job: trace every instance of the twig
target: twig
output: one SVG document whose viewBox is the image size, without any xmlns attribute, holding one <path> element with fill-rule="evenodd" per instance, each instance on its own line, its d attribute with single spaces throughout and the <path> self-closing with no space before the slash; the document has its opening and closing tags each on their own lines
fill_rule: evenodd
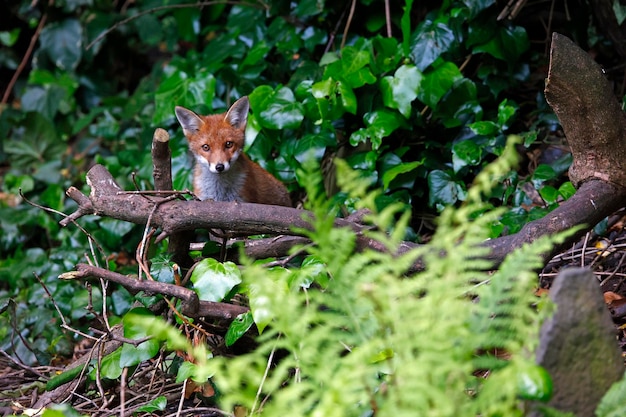
<svg viewBox="0 0 626 417">
<path fill-rule="evenodd" d="M 356 0 L 352 0 L 350 10 L 344 31 L 340 49 L 343 49 L 345 45 L 347 36 L 348 36 L 348 33 L 355 10 L 356 6 Z"/>
<path fill-rule="evenodd" d="M 86 50 L 88 50 L 95 44 L 100 41 L 110 33 L 119 27 L 129 22 L 145 15 L 167 9 L 190 8 L 194 8 L 212 5 L 223 4 L 229 4 L 233 5 L 244 4 L 248 6 L 255 6 L 255 5 L 238 1 L 232 1 L 224 0 L 222 1 L 206 1 L 194 3 L 178 4 L 159 6 L 146 10 L 140 12 L 121 21 L 116 23 L 108 29 L 103 32 L 99 35 L 91 42 L 86 46 Z M 264 7 L 258 7 L 261 9 Z"/>
<path fill-rule="evenodd" d="M 18 361 L 17 361 L 2 349 L 0 349 L 0 353 L 10 361 L 16 366 L 23 370 L 24 370 L 37 376 L 42 378 L 46 377 L 36 370 L 36 369 L 26 365 Z"/>
<path fill-rule="evenodd" d="M 29 45 L 26 52 L 17 68 L 6 89 L 2 99 L 0 107 L 0 111 L 8 101 L 9 96 L 17 80 L 24 69 L 33 51 L 35 45 L 47 20 L 47 13 L 44 13 L 32 37 Z"/>
<path fill-rule="evenodd" d="M 188 380 L 188 378 L 184 380 L 182 384 L 182 388 L 180 398 L 176 415 L 176 417 L 180 417 L 183 407 L 185 396 L 186 387 Z"/>
<path fill-rule="evenodd" d="M 255 411 L 259 398 L 261 394 L 264 383 L 267 379 L 268 374 L 273 362 L 273 358 L 275 353 L 275 346 L 270 353 L 264 373 L 261 381 L 259 385 L 255 399 L 250 411 L 250 415 L 254 415 Z"/>
</svg>

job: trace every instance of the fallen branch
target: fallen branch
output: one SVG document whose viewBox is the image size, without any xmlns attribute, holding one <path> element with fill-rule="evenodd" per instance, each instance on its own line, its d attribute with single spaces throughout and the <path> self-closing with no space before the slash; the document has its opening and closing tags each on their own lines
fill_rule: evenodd
<svg viewBox="0 0 626 417">
<path fill-rule="evenodd" d="M 118 283 L 124 287 L 133 294 L 135 294 L 141 291 L 154 294 L 160 294 L 166 296 L 171 296 L 181 300 L 181 313 L 188 317 L 195 318 L 207 318 L 225 320 L 230 322 L 239 315 L 249 311 L 248 308 L 230 304 L 199 300 L 198 296 L 193 290 L 183 287 L 171 284 L 155 281 L 145 280 L 141 280 L 101 268 L 85 264 L 78 264 L 75 271 L 65 273 L 60 275 L 59 278 L 67 280 L 75 279 L 96 278 Z"/>
</svg>

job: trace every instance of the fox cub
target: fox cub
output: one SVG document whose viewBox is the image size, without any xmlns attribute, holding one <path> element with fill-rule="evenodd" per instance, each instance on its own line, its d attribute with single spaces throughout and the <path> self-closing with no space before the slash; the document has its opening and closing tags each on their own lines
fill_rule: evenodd
<svg viewBox="0 0 626 417">
<path fill-rule="evenodd" d="M 287 206 L 292 206 L 286 187 L 268 172 L 247 157 L 243 152 L 246 125 L 249 108 L 249 99 L 245 96 L 235 102 L 225 114 L 201 116 L 183 107 L 176 106 L 175 113 L 189 144 L 190 149 L 196 160 L 194 172 L 194 192 L 201 200 L 232 201 Z"/>
</svg>

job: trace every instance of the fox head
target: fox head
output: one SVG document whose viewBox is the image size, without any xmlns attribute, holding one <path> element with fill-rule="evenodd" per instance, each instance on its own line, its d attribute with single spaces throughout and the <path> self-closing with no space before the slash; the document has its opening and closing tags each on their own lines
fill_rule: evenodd
<svg viewBox="0 0 626 417">
<path fill-rule="evenodd" d="M 175 114 L 188 140 L 189 146 L 197 162 L 206 167 L 213 173 L 220 173 L 228 171 L 233 163 L 237 160 L 243 149 L 245 138 L 245 131 L 249 106 L 248 98 L 244 96 L 235 102 L 226 113 L 217 115 L 201 116 L 188 109 L 179 106 L 175 106 Z"/>
</svg>

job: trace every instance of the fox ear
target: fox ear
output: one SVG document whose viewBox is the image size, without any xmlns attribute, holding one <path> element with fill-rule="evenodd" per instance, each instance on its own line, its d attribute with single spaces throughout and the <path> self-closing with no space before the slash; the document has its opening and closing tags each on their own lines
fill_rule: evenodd
<svg viewBox="0 0 626 417">
<path fill-rule="evenodd" d="M 200 127 L 203 123 L 202 119 L 197 114 L 192 111 L 180 106 L 175 106 L 175 115 L 183 129 L 185 135 L 191 134 L 199 131 Z"/>
<path fill-rule="evenodd" d="M 247 95 L 239 99 L 233 104 L 225 115 L 225 119 L 229 124 L 235 128 L 245 128 L 247 122 L 247 118 L 249 109 L 249 101 Z"/>
</svg>

